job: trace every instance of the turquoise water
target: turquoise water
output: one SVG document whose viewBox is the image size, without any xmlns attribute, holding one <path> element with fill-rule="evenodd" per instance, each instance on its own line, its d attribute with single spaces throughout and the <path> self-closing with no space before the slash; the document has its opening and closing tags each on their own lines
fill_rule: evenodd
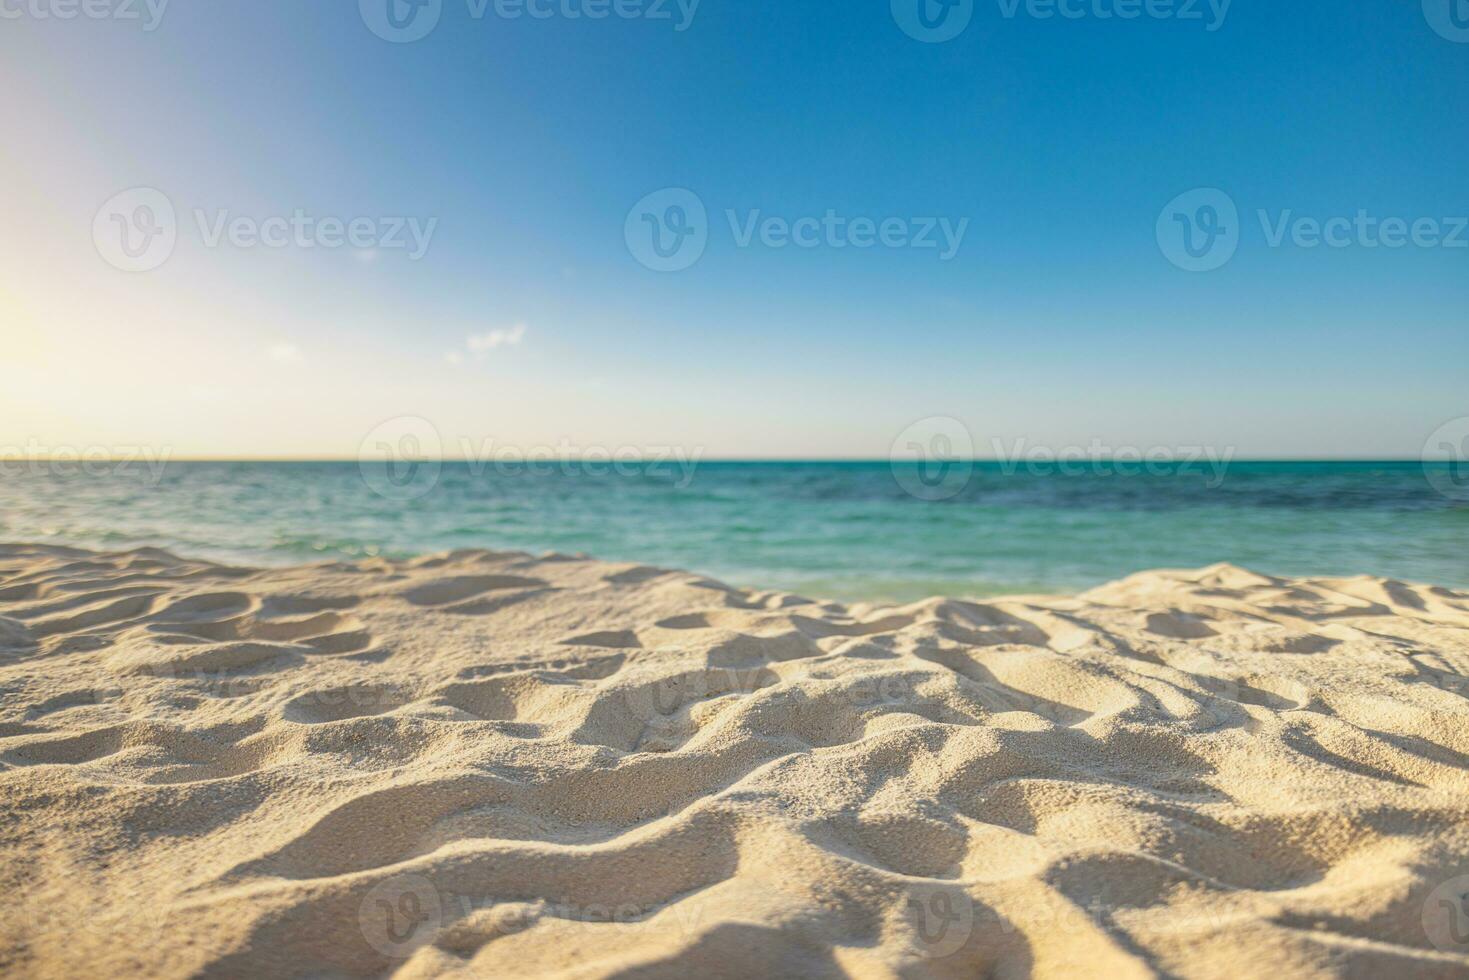
<svg viewBox="0 0 1469 980">
<path fill-rule="evenodd" d="M 1426 474 L 1422 463 L 1232 463 L 1219 481 L 1206 471 L 1144 475 L 1009 472 L 999 464 L 977 464 L 954 497 L 930 502 L 905 491 L 917 474 L 882 463 L 700 463 L 690 475 L 660 467 L 621 473 L 446 463 L 423 496 L 408 500 L 356 463 L 170 463 L 155 475 L 140 463 L 109 468 L 9 463 L 0 477 L 0 538 L 113 549 L 152 544 L 195 556 L 271 564 L 476 547 L 568 552 L 698 570 L 740 585 L 787 589 L 839 599 L 907 600 L 932 594 L 979 596 L 1021 591 L 1073 592 L 1138 570 L 1232 562 L 1268 573 L 1295 575 L 1371 574 L 1469 588 L 1469 495 L 1457 470 Z"/>
</svg>

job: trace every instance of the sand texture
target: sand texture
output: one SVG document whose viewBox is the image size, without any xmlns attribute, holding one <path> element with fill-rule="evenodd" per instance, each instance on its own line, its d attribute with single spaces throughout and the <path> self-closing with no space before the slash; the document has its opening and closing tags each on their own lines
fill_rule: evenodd
<svg viewBox="0 0 1469 980">
<path fill-rule="evenodd" d="M 580 559 L 477 552 L 258 571 L 184 559 L 151 549 L 111 555 L 51 546 L 0 546 L 0 971 L 33 976 L 471 976 L 1274 977 L 1469 977 L 1469 594 L 1375 579 L 1278 580 L 1228 566 L 1138 575 L 1076 597 L 849 606 L 729 587 L 696 575 Z"/>
</svg>

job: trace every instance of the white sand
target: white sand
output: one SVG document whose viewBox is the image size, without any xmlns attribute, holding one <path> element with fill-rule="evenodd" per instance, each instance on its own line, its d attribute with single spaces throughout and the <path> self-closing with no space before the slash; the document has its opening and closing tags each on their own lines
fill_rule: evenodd
<svg viewBox="0 0 1469 980">
<path fill-rule="evenodd" d="M 693 575 L 590 561 L 480 553 L 260 571 L 187 561 L 153 550 L 111 555 L 18 544 L 0 547 L 0 846 L 5 902 L 0 924 L 0 971 L 43 976 L 464 975 L 1248 977 L 1469 976 L 1469 613 L 1469 594 L 1372 579 L 1285 581 L 1229 567 L 1139 575 L 1078 597 L 851 607 L 729 588 Z"/>
</svg>

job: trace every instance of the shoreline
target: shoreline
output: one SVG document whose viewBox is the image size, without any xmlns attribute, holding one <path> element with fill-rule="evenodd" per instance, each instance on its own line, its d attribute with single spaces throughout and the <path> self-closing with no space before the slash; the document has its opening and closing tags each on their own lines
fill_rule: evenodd
<svg viewBox="0 0 1469 980">
<path fill-rule="evenodd" d="M 848 606 L 904 606 L 928 600 L 984 602 L 1012 599 L 1073 599 L 1137 576 L 1185 574 L 1217 567 L 1238 568 L 1257 575 L 1277 580 L 1344 581 L 1359 580 L 1388 581 L 1417 588 L 1440 589 L 1469 594 L 1469 580 L 1433 583 L 1423 580 L 1378 575 L 1365 571 L 1300 575 L 1277 571 L 1267 571 L 1226 560 L 1194 566 L 1180 565 L 1143 568 L 1067 588 L 1012 588 L 995 584 L 979 584 L 967 591 L 922 590 L 914 585 L 918 578 L 871 579 L 887 583 L 885 588 L 844 593 L 842 582 L 827 575 L 809 574 L 804 582 L 762 583 L 740 580 L 738 573 L 698 572 L 675 565 L 629 557 L 619 558 L 572 550 L 469 546 L 434 549 L 399 549 L 332 552 L 332 544 L 294 555 L 281 550 L 247 552 L 220 545 L 201 544 L 195 547 L 136 543 L 138 539 L 126 536 L 120 547 L 110 548 L 100 541 L 68 538 L 62 544 L 43 539 L 0 540 L 0 552 L 15 548 L 52 549 L 81 556 L 158 553 L 174 560 L 190 560 L 219 566 L 263 572 L 378 561 L 411 562 L 434 557 L 483 555 L 520 558 L 535 561 L 586 561 L 653 568 L 670 574 L 696 575 L 719 581 L 721 585 L 752 592 L 780 592 Z M 823 591 L 819 582 L 834 582 L 838 587 Z"/>
<path fill-rule="evenodd" d="M 747 973 L 952 976 L 986 973 L 1218 976 L 1237 971 L 1239 943 L 1250 943 L 1253 971 L 1309 975 L 1458 976 L 1469 970 L 1456 904 L 1469 876 L 1469 593 L 1377 578 L 1281 579 L 1227 565 L 1140 573 L 1075 595 L 850 605 L 724 585 L 699 574 L 568 556 L 476 551 L 262 569 L 215 565 L 148 548 L 116 553 L 8 543 L 0 549 L 0 782 L 11 816 L 0 842 L 0 876 L 20 905 L 0 930 L 0 968 L 44 976 L 104 971 L 122 975 L 559 975 Z"/>
</svg>

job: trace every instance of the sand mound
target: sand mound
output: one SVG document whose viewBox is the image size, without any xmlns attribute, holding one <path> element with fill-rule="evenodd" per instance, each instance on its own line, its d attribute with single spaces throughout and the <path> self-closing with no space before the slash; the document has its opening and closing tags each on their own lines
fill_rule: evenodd
<svg viewBox="0 0 1469 980">
<path fill-rule="evenodd" d="M 0 547 L 0 844 L 7 909 L 0 921 L 0 969 L 39 975 L 556 976 L 1466 976 L 1469 960 L 1469 594 L 1380 580 L 1279 580 L 1228 567 L 1139 575 L 1077 597 L 850 607 L 728 587 L 693 575 L 582 560 L 478 552 L 263 571 L 189 561 L 150 549 L 114 555 L 18 544 Z"/>
</svg>

